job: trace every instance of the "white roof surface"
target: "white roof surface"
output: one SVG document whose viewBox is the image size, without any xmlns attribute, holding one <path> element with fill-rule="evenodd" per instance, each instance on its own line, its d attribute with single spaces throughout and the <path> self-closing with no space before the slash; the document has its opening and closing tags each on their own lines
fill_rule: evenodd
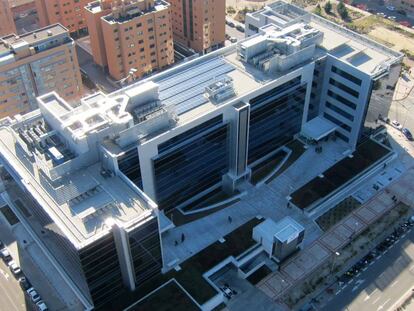
<svg viewBox="0 0 414 311">
<path fill-rule="evenodd" d="M 298 223 L 291 217 L 287 216 L 278 222 L 275 222 L 271 219 L 267 219 L 263 222 L 255 227 L 255 230 L 261 231 L 261 235 L 274 237 L 283 243 L 285 242 L 289 242 L 297 237 L 305 228 Z"/>
<path fill-rule="evenodd" d="M 301 134 L 309 138 L 311 138 L 317 141 L 325 137 L 336 130 L 338 126 L 332 122 L 320 116 L 318 116 L 304 124 L 302 129 Z"/>
</svg>

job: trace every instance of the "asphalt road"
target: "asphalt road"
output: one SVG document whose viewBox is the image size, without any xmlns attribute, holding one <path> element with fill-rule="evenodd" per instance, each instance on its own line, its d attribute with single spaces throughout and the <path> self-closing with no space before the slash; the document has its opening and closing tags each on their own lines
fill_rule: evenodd
<svg viewBox="0 0 414 311">
<path fill-rule="evenodd" d="M 0 260 L 0 308 L 2 310 L 14 311 L 29 310 L 34 310 L 29 301 L 26 308 L 26 298 L 16 279 L 14 277 L 4 262 Z"/>
<path fill-rule="evenodd" d="M 414 90 L 412 90 L 408 97 L 402 101 L 394 102 L 392 104 L 389 111 L 388 116 L 391 120 L 396 120 L 401 123 L 403 127 L 407 127 L 414 134 Z"/>
<path fill-rule="evenodd" d="M 89 54 L 83 49 L 78 45 L 76 45 L 76 49 L 78 58 L 79 65 L 82 70 L 87 73 L 88 77 L 97 85 L 99 89 L 103 90 L 105 93 L 109 93 L 117 89 L 106 79 L 106 73 L 102 70 L 100 66 L 95 64 L 91 55 Z"/>
<path fill-rule="evenodd" d="M 17 32 L 20 34 L 38 29 L 39 27 L 37 23 L 37 15 L 33 14 L 29 15 L 25 16 L 27 17 L 16 19 L 15 21 Z"/>
<path fill-rule="evenodd" d="M 375 261 L 374 261 L 358 276 L 343 287 L 321 310 L 326 311 L 340 310 L 355 311 L 368 310 L 379 311 L 392 309 L 398 305 L 400 297 L 413 289 L 414 279 L 414 230 L 411 230 L 406 236 L 402 236 L 399 241 L 395 244 Z"/>
</svg>

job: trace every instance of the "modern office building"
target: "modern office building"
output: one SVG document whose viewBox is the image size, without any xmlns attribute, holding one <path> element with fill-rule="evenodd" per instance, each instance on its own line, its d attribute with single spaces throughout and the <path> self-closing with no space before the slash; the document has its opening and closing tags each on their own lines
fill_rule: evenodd
<svg viewBox="0 0 414 311">
<path fill-rule="evenodd" d="M 39 20 L 40 27 L 44 27 L 52 24 L 59 23 L 68 29 L 71 34 L 81 34 L 87 32 L 87 28 L 86 21 L 84 15 L 84 7 L 91 1 L 89 0 L 34 0 Z"/>
<path fill-rule="evenodd" d="M 79 99 L 82 93 L 82 84 L 74 41 L 70 37 L 67 29 L 60 25 L 56 24 L 28 33 L 18 36 L 13 34 L 0 39 L 0 117 L 12 116 L 18 113 L 26 113 L 37 108 L 36 97 L 55 90 L 66 100 L 72 100 Z"/>
<path fill-rule="evenodd" d="M 16 33 L 16 28 L 10 4 L 8 0 L 0 0 L 0 37 L 3 36 Z"/>
<path fill-rule="evenodd" d="M 170 4 L 162 0 L 132 0 L 128 1 L 98 1 L 92 2 L 85 7 L 85 13 L 90 34 L 92 52 L 95 62 L 103 67 L 107 67 L 112 78 L 119 80 L 127 77 L 138 78 L 171 65 L 174 61 L 174 51 L 171 24 Z"/>
<path fill-rule="evenodd" d="M 132 131 L 145 120 L 137 119 L 138 115 L 128 113 L 125 108 L 140 111 L 139 98 L 123 96 L 109 99 L 99 93 L 83 99 L 78 105 L 70 105 L 54 92 L 38 97 L 39 109 L 12 121 L 5 119 L 0 131 L 2 164 L 12 178 L 5 185 L 7 192 L 6 198 L 29 231 L 39 236 L 50 260 L 56 263 L 59 271 L 83 303 L 86 309 L 97 308 L 126 289 L 133 290 L 150 277 L 161 272 L 162 262 L 156 205 L 123 174 L 111 167 L 112 157 L 105 145 L 123 133 Z"/>
<path fill-rule="evenodd" d="M 124 289 L 139 290 L 141 282 L 173 267 L 162 261 L 162 236 L 174 223 L 173 212 L 217 191 L 231 193 L 250 178 L 252 168 L 264 162 L 297 136 L 312 143 L 335 135 L 352 153 L 360 136 L 376 82 L 380 78 L 387 78 L 402 59 L 403 55 L 360 35 L 285 3 L 279 3 L 295 22 L 288 25 L 274 23 L 259 28 L 257 34 L 234 45 L 217 50 L 142 80 L 110 94 L 97 93 L 70 104 L 53 92 L 38 98 L 40 109 L 14 119 L 4 119 L 0 128 L 0 157 L 5 169 L 12 177 L 4 181 L 7 192 L 6 202 L 26 226 L 33 226 L 33 233 L 42 239 L 41 229 L 51 237 L 43 242 L 60 267 L 61 274 L 71 276 L 68 280 L 88 305 L 101 306 Z"/>
<path fill-rule="evenodd" d="M 387 61 L 388 56 L 383 53 L 384 49 L 382 45 L 352 31 L 346 30 L 340 26 L 315 15 L 310 16 L 303 9 L 278 1 L 266 6 L 261 10 L 246 15 L 246 37 L 255 35 L 269 24 L 273 25 L 277 28 L 287 28 L 292 25 L 305 21 L 309 26 L 321 30 L 324 34 L 324 45 L 327 55 L 316 60 L 311 95 L 311 107 L 318 107 L 319 115 L 341 127 L 335 131 L 337 136 L 353 144 L 357 141 L 361 119 L 365 120 L 365 130 L 369 131 L 378 126 L 377 120 L 380 115 L 387 116 L 392 102 L 393 92 L 401 70 L 401 54 L 394 52 L 396 61 L 391 62 Z M 359 113 L 365 109 L 364 115 Z M 371 47 L 365 50 L 365 46 Z"/>
<path fill-rule="evenodd" d="M 172 20 L 174 40 L 194 50 L 199 53 L 203 54 L 224 46 L 225 36 L 225 1 L 219 0 L 170 0 L 172 13 Z"/>
</svg>

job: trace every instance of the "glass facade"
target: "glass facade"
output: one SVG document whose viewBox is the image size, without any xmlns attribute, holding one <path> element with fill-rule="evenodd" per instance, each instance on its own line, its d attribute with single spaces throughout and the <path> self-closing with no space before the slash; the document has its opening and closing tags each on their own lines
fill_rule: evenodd
<svg viewBox="0 0 414 311">
<path fill-rule="evenodd" d="M 223 175 L 227 173 L 229 169 L 229 160 L 228 139 L 229 125 L 221 123 L 215 124 L 222 118 L 221 115 L 219 119 L 215 118 L 200 125 L 187 132 L 172 139 L 174 144 L 169 141 L 159 146 L 159 150 L 163 151 L 153 160 L 155 180 L 156 200 L 160 209 L 170 210 L 179 204 L 191 198 L 201 192 L 215 185 L 221 181 Z"/>
<path fill-rule="evenodd" d="M 361 86 L 362 82 L 362 80 L 352 75 L 347 72 L 340 69 L 335 66 L 332 66 L 331 69 L 331 71 L 337 74 L 351 82 L 357 84 L 355 85 Z"/>
<path fill-rule="evenodd" d="M 339 82 L 332 78 L 330 78 L 329 81 L 330 84 L 338 88 L 356 98 L 360 97 L 359 96 L 359 93 L 350 87 L 340 82 Z"/>
<path fill-rule="evenodd" d="M 81 263 L 93 302 L 96 308 L 98 308 L 118 295 L 124 288 L 116 247 L 112 233 L 110 233 L 84 248 L 79 251 L 79 256 Z"/>
<path fill-rule="evenodd" d="M 379 78 L 375 79 L 372 84 L 372 91 L 369 104 L 365 114 L 364 133 L 368 135 L 375 129 L 381 125 L 381 123 L 377 121 L 380 116 L 384 118 L 388 117 L 389 112 L 391 107 L 394 90 L 399 77 L 400 77 L 401 68 L 401 64 L 396 64 L 391 66 L 388 74 Z"/>
<path fill-rule="evenodd" d="M 315 65 L 311 90 L 310 100 L 308 113 L 307 117 L 307 121 L 309 121 L 318 116 L 319 112 L 321 95 L 322 91 L 323 81 L 323 73 L 325 69 L 325 62 L 326 61 L 320 60 L 315 63 Z"/>
<path fill-rule="evenodd" d="M 134 270 L 136 286 L 138 286 L 146 280 L 159 273 L 160 273 L 162 266 L 162 260 L 160 244 L 160 237 L 159 235 L 157 219 L 154 218 L 141 226 L 128 233 L 130 248 Z"/>
<path fill-rule="evenodd" d="M 268 92 L 274 96 L 264 96 L 266 93 L 252 99 L 253 105 L 251 108 L 250 121 L 248 163 L 250 164 L 258 160 L 293 139 L 293 136 L 299 132 L 301 128 L 306 92 L 306 84 L 293 89 L 286 94 L 280 96 L 272 90 Z"/>
<path fill-rule="evenodd" d="M 143 189 L 142 183 L 142 179 L 140 165 L 139 156 L 137 146 L 125 152 L 126 153 L 118 158 L 118 164 L 119 170 L 123 173 L 136 185 L 141 189 Z"/>
</svg>

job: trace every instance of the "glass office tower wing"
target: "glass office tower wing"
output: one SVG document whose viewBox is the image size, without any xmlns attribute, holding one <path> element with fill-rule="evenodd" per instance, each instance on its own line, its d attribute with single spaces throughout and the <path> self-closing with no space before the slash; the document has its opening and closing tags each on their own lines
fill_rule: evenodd
<svg viewBox="0 0 414 311">
<path fill-rule="evenodd" d="M 155 180 L 156 198 L 159 208 L 168 211 L 203 191 L 221 182 L 222 176 L 228 172 L 229 168 L 229 161 L 228 138 L 229 127 L 227 123 L 207 122 L 208 126 L 201 126 L 205 131 L 199 132 L 200 125 L 194 129 L 197 135 L 189 135 L 190 131 L 186 134 L 187 140 L 177 139 L 177 145 L 173 146 L 167 142 L 168 148 L 163 148 L 164 150 L 157 158 L 153 160 Z"/>
<path fill-rule="evenodd" d="M 255 105 L 251 105 L 249 144 L 248 163 L 250 164 L 260 159 L 293 139 L 294 135 L 300 131 L 305 102 L 306 90 L 306 85 L 296 87 L 285 94 L 281 96 L 277 93 L 272 96 L 266 96 L 260 95 L 259 101 L 255 98 L 251 100 Z"/>
</svg>

